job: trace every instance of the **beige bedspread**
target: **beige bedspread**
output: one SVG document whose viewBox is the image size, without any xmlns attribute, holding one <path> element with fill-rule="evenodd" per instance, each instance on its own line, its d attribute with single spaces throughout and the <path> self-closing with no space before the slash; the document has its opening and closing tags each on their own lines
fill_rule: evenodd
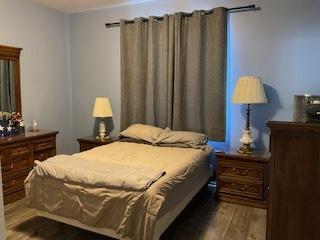
<svg viewBox="0 0 320 240">
<path fill-rule="evenodd" d="M 43 162 L 35 161 L 35 166 L 34 170 L 36 175 L 44 177 L 51 177 L 59 180 L 95 187 L 115 188 L 120 190 L 145 191 L 152 183 L 156 181 L 166 173 L 161 170 L 155 170 L 149 167 L 133 166 L 116 163 L 111 163 L 106 161 L 96 160 L 67 155 L 58 155 L 53 157 L 52 157 Z"/>
<path fill-rule="evenodd" d="M 26 193 L 29 206 L 37 209 L 61 216 L 75 219 L 89 226 L 113 229 L 123 238 L 127 238 L 135 240 L 152 239 L 156 220 L 169 211 L 178 203 L 193 184 L 204 178 L 208 179 L 211 175 L 209 160 L 210 149 L 203 150 L 188 148 L 158 147 L 149 145 L 123 142 L 117 142 L 76 154 L 71 157 L 62 157 L 59 161 L 64 158 L 65 164 L 68 171 L 64 172 L 62 168 L 55 166 L 55 170 L 50 170 L 50 161 L 43 164 L 47 167 L 47 171 L 33 170 L 25 181 Z M 110 173 L 107 167 L 113 168 L 117 166 L 123 166 L 132 172 L 138 169 L 148 169 L 155 175 L 149 176 L 153 185 L 147 181 L 139 187 L 135 188 L 137 179 L 127 181 L 128 187 L 118 187 L 119 183 L 123 180 L 111 180 L 118 183 L 112 187 L 108 182 L 101 185 L 101 178 L 99 181 L 100 185 L 90 184 L 95 182 L 94 178 L 85 180 L 80 177 L 86 178 L 85 171 L 78 171 L 79 166 L 88 169 L 87 163 L 90 162 L 106 170 L 106 174 Z M 69 170 L 71 175 L 75 175 L 80 178 L 76 181 L 69 179 Z M 141 186 L 148 186 L 146 190 L 142 190 Z M 111 173 L 113 178 L 117 178 L 116 174 Z M 164 171 L 166 175 L 162 176 Z"/>
</svg>

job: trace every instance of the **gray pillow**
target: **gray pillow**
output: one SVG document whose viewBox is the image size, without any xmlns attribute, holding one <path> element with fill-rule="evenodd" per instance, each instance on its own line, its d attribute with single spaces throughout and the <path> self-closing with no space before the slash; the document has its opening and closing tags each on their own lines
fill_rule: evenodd
<svg viewBox="0 0 320 240">
<path fill-rule="evenodd" d="M 160 146 L 167 146 L 186 147 L 200 149 L 205 149 L 207 145 L 208 140 L 206 136 L 206 135 L 200 133 L 185 131 L 173 131 L 168 128 L 166 128 L 159 136 L 156 141 L 156 144 Z"/>
<path fill-rule="evenodd" d="M 120 137 L 126 137 L 144 141 L 146 141 L 152 144 L 155 144 L 156 140 L 158 137 L 163 131 L 163 129 L 156 127 L 148 125 L 140 124 L 134 124 L 132 125 L 120 133 Z"/>
</svg>

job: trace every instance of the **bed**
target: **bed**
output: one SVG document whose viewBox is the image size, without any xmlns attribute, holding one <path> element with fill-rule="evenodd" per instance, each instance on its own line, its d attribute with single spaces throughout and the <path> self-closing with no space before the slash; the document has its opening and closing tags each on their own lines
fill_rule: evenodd
<svg viewBox="0 0 320 240">
<path fill-rule="evenodd" d="M 77 153 L 70 156 L 64 155 L 57 156 L 47 160 L 42 163 L 38 162 L 25 181 L 26 196 L 28 207 L 35 208 L 38 215 L 118 239 L 145 240 L 157 240 L 202 187 L 206 184 L 212 175 L 211 161 L 212 149 L 208 147 L 200 149 L 163 146 L 142 143 L 117 141 L 113 143 L 98 147 L 81 153 Z"/>
</svg>

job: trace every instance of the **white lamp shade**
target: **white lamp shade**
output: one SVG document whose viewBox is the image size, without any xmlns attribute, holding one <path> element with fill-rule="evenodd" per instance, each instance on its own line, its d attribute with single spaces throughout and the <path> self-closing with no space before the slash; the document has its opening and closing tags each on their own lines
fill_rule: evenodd
<svg viewBox="0 0 320 240">
<path fill-rule="evenodd" d="M 111 117 L 113 116 L 109 100 L 107 99 L 109 98 L 101 97 L 97 97 L 95 101 L 93 113 L 93 117 Z"/>
<path fill-rule="evenodd" d="M 262 81 L 259 78 L 251 76 L 245 76 L 240 78 L 239 79 L 233 92 L 232 101 L 233 103 L 244 104 L 259 104 L 266 103 L 268 102 L 263 85 Z"/>
</svg>

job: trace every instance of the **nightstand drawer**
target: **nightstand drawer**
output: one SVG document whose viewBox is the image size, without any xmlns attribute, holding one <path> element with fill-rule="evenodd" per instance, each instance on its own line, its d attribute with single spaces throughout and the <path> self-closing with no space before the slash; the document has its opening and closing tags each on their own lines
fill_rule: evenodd
<svg viewBox="0 0 320 240">
<path fill-rule="evenodd" d="M 262 166 L 261 168 L 261 165 L 248 164 L 244 164 L 243 162 L 230 161 L 226 162 L 224 161 L 220 163 L 219 164 L 219 169 L 220 173 L 219 176 L 223 178 L 224 177 L 234 177 L 240 179 L 244 179 L 256 181 L 261 183 L 263 182 L 264 174 L 264 170 Z"/>
<path fill-rule="evenodd" d="M 242 183 L 230 180 L 223 180 L 218 183 L 220 184 L 219 189 L 221 193 L 228 193 L 233 195 L 237 195 L 247 197 L 258 199 L 262 199 L 263 197 L 263 186 L 258 184 L 254 184 Z"/>
<path fill-rule="evenodd" d="M 82 143 L 80 147 L 80 152 L 86 151 L 96 147 L 101 146 L 99 145 L 88 143 Z"/>
<path fill-rule="evenodd" d="M 80 148 L 80 152 L 86 151 L 91 149 L 97 147 L 113 143 L 114 141 L 115 140 L 110 137 L 102 141 L 93 136 L 88 136 L 90 137 L 78 138 L 77 141 L 79 142 Z"/>
</svg>

